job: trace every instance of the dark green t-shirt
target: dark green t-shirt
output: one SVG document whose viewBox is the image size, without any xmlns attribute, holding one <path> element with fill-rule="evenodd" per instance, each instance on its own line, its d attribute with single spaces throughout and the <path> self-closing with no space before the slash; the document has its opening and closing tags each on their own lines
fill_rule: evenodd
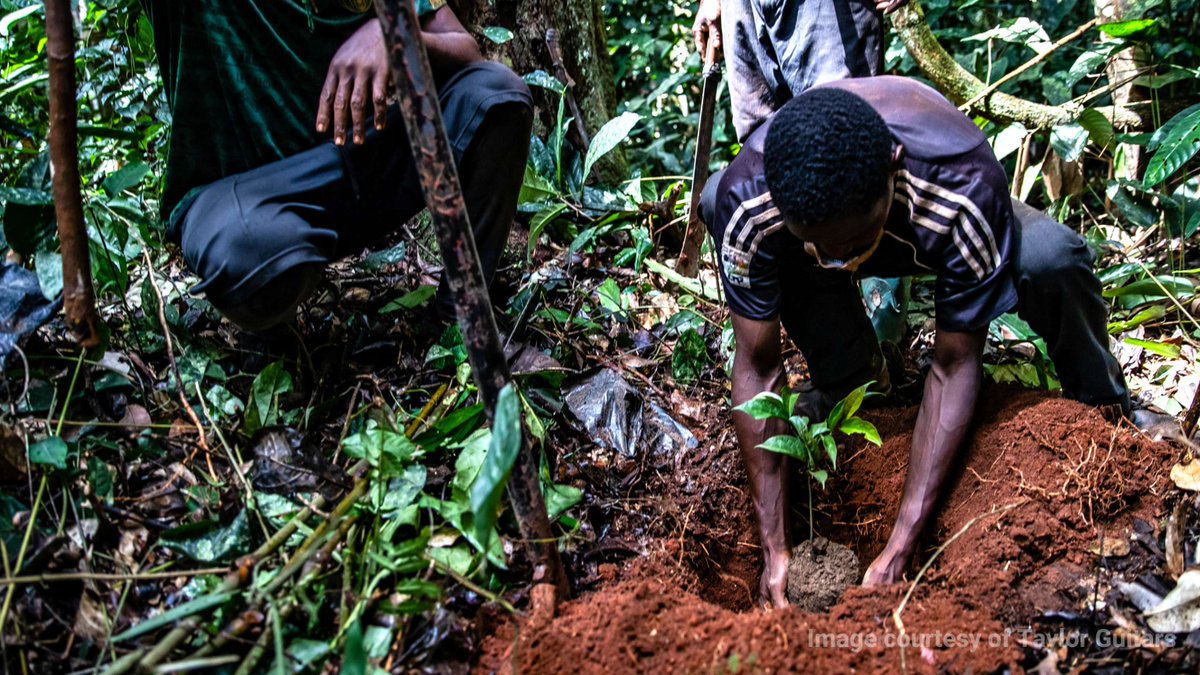
<svg viewBox="0 0 1200 675">
<path fill-rule="evenodd" d="M 318 99 L 331 58 L 348 37 L 373 15 L 373 5 L 367 0 L 141 0 L 153 25 L 160 68 L 173 118 L 161 212 L 165 220 L 188 191 L 225 177 L 307 150 L 324 139 L 314 130 Z M 430 14 L 445 4 L 445 0 L 416 0 L 418 15 Z"/>
</svg>

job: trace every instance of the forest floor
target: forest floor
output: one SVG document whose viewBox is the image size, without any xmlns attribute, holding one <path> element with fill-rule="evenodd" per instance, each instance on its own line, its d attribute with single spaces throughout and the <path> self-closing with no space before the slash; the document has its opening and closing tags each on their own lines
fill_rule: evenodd
<svg viewBox="0 0 1200 675">
<path fill-rule="evenodd" d="M 1178 451 L 1107 423 L 1095 410 L 1047 393 L 993 385 L 985 390 L 972 440 L 918 562 L 924 562 L 945 546 L 921 580 L 878 589 L 851 588 L 831 611 L 817 615 L 796 609 L 766 610 L 755 608 L 761 560 L 744 471 L 719 402 L 703 413 L 715 432 L 694 452 L 663 459 L 634 489 L 613 493 L 609 542 L 577 572 L 580 594 L 550 621 L 533 622 L 494 617 L 476 668 L 478 672 L 901 672 L 988 672 L 1050 666 L 1126 667 L 1195 668 L 1198 655 L 1140 630 L 1116 583 L 1162 576 L 1161 524 L 1167 521 L 1171 483 L 1167 477 Z M 916 408 L 870 410 L 865 416 L 879 427 L 884 445 L 857 447 L 817 499 L 817 533 L 853 548 L 862 561 L 870 561 L 882 548 L 895 515 L 905 473 Z"/>
</svg>

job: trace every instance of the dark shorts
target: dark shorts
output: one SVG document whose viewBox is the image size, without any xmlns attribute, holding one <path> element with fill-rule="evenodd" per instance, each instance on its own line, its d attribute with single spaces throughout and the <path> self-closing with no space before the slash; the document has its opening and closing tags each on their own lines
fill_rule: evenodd
<svg viewBox="0 0 1200 675">
<path fill-rule="evenodd" d="M 222 310 L 259 291 L 285 272 L 301 266 L 321 265 L 359 251 L 395 231 L 425 206 L 398 106 L 389 107 L 387 128 L 378 132 L 371 126 L 362 145 L 338 147 L 330 141 L 296 155 L 221 180 L 190 192 L 175 210 L 168 225 L 168 236 L 181 246 L 187 266 L 202 279 L 191 291 L 208 297 Z M 526 118 L 533 105 L 527 87 L 511 70 L 495 62 L 480 62 L 463 69 L 438 88 L 449 141 L 459 164 L 490 111 L 502 104 L 517 104 Z M 509 163 L 508 172 L 524 168 L 524 155 Z M 514 147 L 525 147 L 528 137 L 514 140 Z"/>
</svg>

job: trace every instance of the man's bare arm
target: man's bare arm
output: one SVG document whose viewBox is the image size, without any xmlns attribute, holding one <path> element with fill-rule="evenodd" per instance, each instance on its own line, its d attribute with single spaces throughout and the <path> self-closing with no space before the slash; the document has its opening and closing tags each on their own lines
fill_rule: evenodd
<svg viewBox="0 0 1200 675">
<path fill-rule="evenodd" d="M 785 425 L 777 420 L 755 420 L 742 412 L 734 412 L 733 417 L 735 429 L 748 474 L 764 552 L 764 571 L 760 586 L 760 602 L 786 607 L 786 586 L 789 555 L 786 526 L 788 507 L 785 457 L 756 447 L 770 437 L 787 431 Z M 778 391 L 785 381 L 781 350 L 781 337 L 779 320 L 757 321 L 735 315 L 732 320 L 736 344 L 732 373 L 732 398 L 734 406 L 738 406 L 764 391 Z"/>
<path fill-rule="evenodd" d="M 936 335 L 934 363 L 925 385 L 925 390 L 913 437 L 909 466 L 896 522 L 884 550 L 869 567 L 862 583 L 866 586 L 899 582 L 914 553 L 918 538 L 929 521 L 955 457 L 966 438 L 972 418 L 981 380 L 982 353 L 986 338 L 986 329 L 967 333 L 938 330 Z"/>
</svg>

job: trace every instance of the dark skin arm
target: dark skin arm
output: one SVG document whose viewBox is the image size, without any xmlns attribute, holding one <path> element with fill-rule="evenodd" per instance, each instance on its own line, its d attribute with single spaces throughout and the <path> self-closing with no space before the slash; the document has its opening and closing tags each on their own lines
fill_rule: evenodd
<svg viewBox="0 0 1200 675">
<path fill-rule="evenodd" d="M 786 475 L 787 464 L 785 456 L 760 449 L 756 447 L 772 436 L 786 432 L 785 424 L 777 420 L 758 421 L 741 412 L 734 412 L 733 421 L 749 478 L 751 493 L 758 521 L 764 556 L 764 569 L 759 588 L 760 604 L 787 607 L 786 590 L 789 551 L 787 537 L 788 494 Z M 737 346 L 732 369 L 732 398 L 734 406 L 738 406 L 764 391 L 779 391 L 785 380 L 781 351 L 780 321 L 754 321 L 733 314 L 732 323 Z"/>
<path fill-rule="evenodd" d="M 387 50 L 379 20 L 374 18 L 364 24 L 339 48 L 329 66 L 318 105 L 315 127 L 320 134 L 331 128 L 336 145 L 344 145 L 349 135 L 357 145 L 364 142 L 367 120 L 373 116 L 376 129 L 383 129 L 386 124 L 386 109 L 390 75 Z M 478 45 L 450 8 L 445 6 L 422 19 L 422 38 L 427 49 L 436 80 L 441 81 L 467 64 L 482 60 Z"/>
<path fill-rule="evenodd" d="M 928 524 L 950 468 L 968 433 L 981 381 L 982 354 L 986 338 L 986 329 L 972 332 L 936 331 L 934 365 L 926 381 L 924 395 L 914 432 L 909 465 L 897 518 L 884 550 L 872 563 L 864 576 L 863 586 L 871 586 L 899 582 L 915 551 L 918 538 Z"/>
</svg>

